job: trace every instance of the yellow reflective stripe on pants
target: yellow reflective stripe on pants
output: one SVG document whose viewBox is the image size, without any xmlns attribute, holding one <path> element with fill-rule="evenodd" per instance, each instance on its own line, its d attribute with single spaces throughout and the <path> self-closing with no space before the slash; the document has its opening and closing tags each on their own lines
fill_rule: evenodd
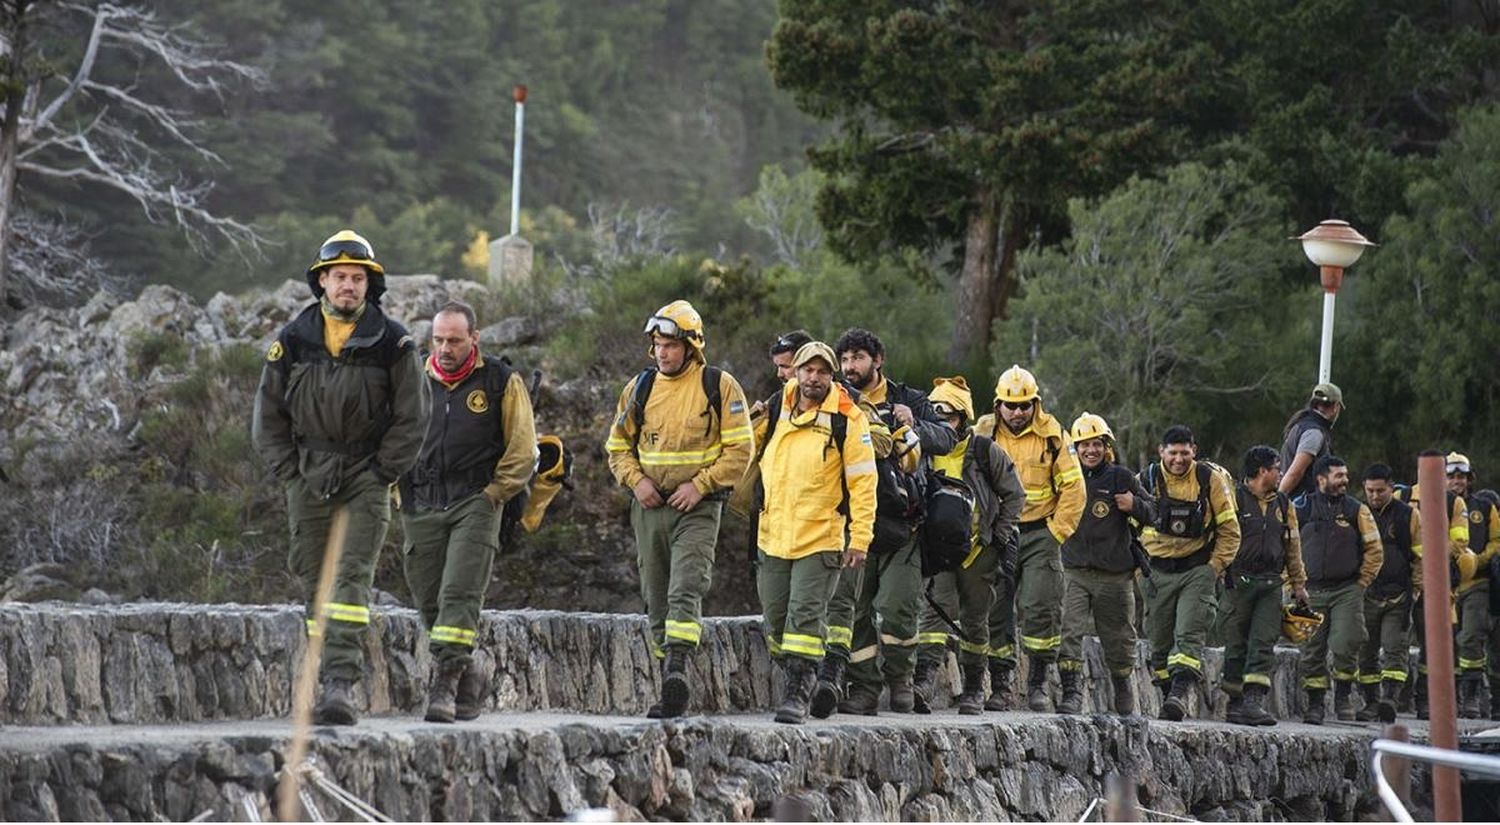
<svg viewBox="0 0 1500 825">
<path fill-rule="evenodd" d="M 769 653 L 773 656 L 779 656 L 782 652 L 782 647 L 779 639 L 772 637 L 767 638 L 767 645 Z"/>
<path fill-rule="evenodd" d="M 318 636 L 316 620 L 309 618 L 305 620 L 307 636 L 314 637 Z"/>
<path fill-rule="evenodd" d="M 798 654 L 809 657 L 818 658 L 824 656 L 824 644 L 822 639 L 813 636 L 798 634 L 786 634 L 782 640 L 782 648 L 784 652 Z"/>
<path fill-rule="evenodd" d="M 1486 667 L 1487 658 L 1474 659 L 1459 657 L 1458 662 L 1461 670 L 1482 670 Z"/>
<path fill-rule="evenodd" d="M 877 645 L 872 645 L 851 652 L 849 659 L 851 663 L 856 663 L 874 659 L 878 654 L 879 649 Z"/>
<path fill-rule="evenodd" d="M 1015 651 L 1013 643 L 996 647 L 992 646 L 988 648 L 987 653 L 988 657 L 1005 659 L 1013 657 Z"/>
<path fill-rule="evenodd" d="M 1332 674 L 1334 681 L 1354 681 L 1358 675 L 1357 671 L 1347 670 L 1333 670 Z"/>
<path fill-rule="evenodd" d="M 971 643 L 965 640 L 959 640 L 959 647 L 961 652 L 979 655 L 986 655 L 989 649 L 987 645 L 983 645 Z"/>
<path fill-rule="evenodd" d="M 1167 663 L 1169 668 L 1176 666 L 1182 666 L 1187 667 L 1195 671 L 1201 671 L 1202 664 L 1200 660 L 1185 654 L 1179 653 L 1170 655 Z"/>
<path fill-rule="evenodd" d="M 370 620 L 370 612 L 367 606 L 337 603 L 325 603 L 323 612 L 330 620 L 356 624 L 367 625 Z"/>
<path fill-rule="evenodd" d="M 1305 677 L 1302 682 L 1302 687 L 1306 689 L 1327 689 L 1329 685 L 1329 681 L 1327 677 Z"/>
<path fill-rule="evenodd" d="M 851 627 L 834 626 L 830 625 L 827 629 L 827 644 L 831 646 L 837 645 L 847 649 L 852 646 L 853 633 Z"/>
<path fill-rule="evenodd" d="M 1171 677 L 1170 671 L 1166 669 L 1160 669 L 1153 671 L 1153 677 L 1157 680 L 1165 680 Z"/>
<path fill-rule="evenodd" d="M 1358 680 L 1361 685 L 1370 685 L 1377 684 L 1381 681 L 1382 677 L 1380 673 L 1360 673 Z"/>
<path fill-rule="evenodd" d="M 1244 684 L 1253 684 L 1270 687 L 1272 682 L 1270 676 L 1259 674 L 1245 674 L 1242 680 Z"/>
<path fill-rule="evenodd" d="M 921 645 L 946 645 L 950 637 L 949 633 L 943 632 L 926 631 L 918 634 L 917 644 Z"/>
<path fill-rule="evenodd" d="M 476 631 L 452 626 L 434 626 L 429 633 L 430 640 L 434 642 L 459 644 L 471 647 L 475 646 Z"/>
<path fill-rule="evenodd" d="M 1048 637 L 1030 637 L 1022 635 L 1021 639 L 1023 647 L 1029 652 L 1040 652 L 1054 650 L 1058 648 L 1061 644 L 1062 639 L 1060 635 Z"/>
<path fill-rule="evenodd" d="M 1390 670 L 1383 670 L 1379 676 L 1384 680 L 1405 683 L 1408 678 L 1408 673 L 1404 670 L 1399 670 L 1394 669 Z"/>
<path fill-rule="evenodd" d="M 701 624 L 694 622 L 687 622 L 668 619 L 665 623 L 665 635 L 668 640 L 675 640 L 684 641 L 696 645 L 700 642 L 702 631 Z"/>
</svg>

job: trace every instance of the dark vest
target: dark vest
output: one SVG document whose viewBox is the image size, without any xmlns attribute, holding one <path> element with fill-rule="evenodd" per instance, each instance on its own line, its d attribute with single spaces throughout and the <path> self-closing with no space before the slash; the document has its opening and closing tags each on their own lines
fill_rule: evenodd
<svg viewBox="0 0 1500 825">
<path fill-rule="evenodd" d="M 1135 567 L 1130 545 L 1133 534 L 1128 515 L 1116 508 L 1114 494 L 1135 491 L 1132 474 L 1119 464 L 1102 464 L 1094 470 L 1084 470 L 1086 498 L 1084 510 L 1076 531 L 1061 548 L 1064 567 L 1086 568 L 1119 573 L 1127 572 Z"/>
<path fill-rule="evenodd" d="M 1356 580 L 1359 574 L 1363 553 L 1363 545 L 1358 526 L 1359 502 L 1347 495 L 1333 502 L 1325 494 L 1317 493 L 1306 497 L 1297 509 L 1303 557 L 1307 572 L 1309 587 L 1328 588 L 1340 586 Z"/>
<path fill-rule="evenodd" d="M 1488 526 L 1493 505 L 1482 497 L 1472 496 L 1468 501 L 1468 543 L 1470 550 L 1477 554 L 1483 553 L 1487 549 L 1488 537 Z"/>
<path fill-rule="evenodd" d="M 1303 475 L 1297 487 L 1289 495 L 1294 499 L 1304 495 L 1312 495 L 1318 492 L 1316 477 L 1313 471 L 1313 465 L 1317 460 L 1331 453 L 1331 423 L 1315 410 L 1310 408 L 1303 410 L 1288 428 L 1280 456 L 1283 468 L 1290 468 L 1297 452 L 1297 445 L 1303 435 L 1311 429 L 1317 429 L 1322 431 L 1324 439 L 1321 449 Z"/>
<path fill-rule="evenodd" d="M 1379 573 L 1367 592 L 1372 598 L 1389 599 L 1410 592 L 1413 565 L 1417 563 L 1412 550 L 1412 536 L 1410 530 L 1412 508 L 1406 503 L 1394 499 L 1381 511 L 1372 511 L 1383 545 L 1384 560 Z"/>
<path fill-rule="evenodd" d="M 432 398 L 432 414 L 416 465 L 401 480 L 402 505 L 416 510 L 444 510 L 480 491 L 493 480 L 496 466 L 506 449 L 501 411 L 503 396 L 513 371 L 502 359 L 487 360 L 452 390 L 428 375 Z"/>
<path fill-rule="evenodd" d="M 1262 514 L 1260 499 L 1242 483 L 1236 486 L 1236 497 L 1241 539 L 1240 548 L 1230 567 L 1231 574 L 1253 578 L 1280 578 L 1285 565 L 1285 546 L 1290 537 L 1287 515 L 1290 505 L 1288 498 L 1278 492 Z"/>
</svg>

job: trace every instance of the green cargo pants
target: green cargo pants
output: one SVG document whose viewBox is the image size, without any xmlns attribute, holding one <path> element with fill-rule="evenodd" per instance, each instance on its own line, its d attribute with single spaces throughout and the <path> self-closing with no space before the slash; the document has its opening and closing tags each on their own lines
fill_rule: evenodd
<svg viewBox="0 0 1500 825">
<path fill-rule="evenodd" d="M 914 534 L 902 547 L 868 556 L 854 614 L 853 641 L 848 676 L 851 685 L 861 685 L 878 693 L 886 681 L 900 681 L 911 676 L 914 666 L 923 584 L 919 552 Z"/>
<path fill-rule="evenodd" d="M 498 534 L 502 508 L 496 508 L 481 491 L 443 511 L 400 511 L 405 535 L 403 570 L 416 607 L 428 629 L 429 648 L 438 662 L 461 662 L 467 667 L 475 644 L 479 618 L 490 577 L 492 563 L 499 546 Z"/>
<path fill-rule="evenodd" d="M 1458 601 L 1459 627 L 1456 641 L 1457 645 L 1456 667 L 1460 675 L 1486 671 L 1486 649 L 1488 645 L 1491 622 L 1488 606 L 1489 598 L 1489 585 L 1486 581 L 1461 594 Z"/>
<path fill-rule="evenodd" d="M 842 570 L 828 604 L 826 613 L 827 631 L 827 653 L 840 657 L 847 662 L 850 656 L 853 640 L 854 615 L 859 593 L 863 582 L 865 566 Z"/>
<path fill-rule="evenodd" d="M 1240 694 L 1245 683 L 1270 687 L 1275 661 L 1275 644 L 1281 634 L 1282 616 L 1282 584 L 1280 578 L 1260 578 L 1235 576 L 1233 587 L 1225 590 L 1219 601 L 1218 621 L 1225 651 L 1221 689 L 1232 695 Z"/>
<path fill-rule="evenodd" d="M 1013 645 L 1019 616 L 1022 649 L 1030 656 L 1047 663 L 1056 661 L 1062 640 L 1061 629 L 1063 579 L 1060 546 L 1046 526 L 1031 528 L 1024 524 L 1019 537 L 1017 572 L 1013 598 L 1004 598 L 1005 594 L 997 585 L 997 599 L 990 615 L 991 657 L 1014 663 Z M 998 652 L 1009 649 L 1004 656 Z"/>
<path fill-rule="evenodd" d="M 1059 659 L 1059 670 L 1083 670 L 1083 637 L 1092 629 L 1099 639 L 1107 669 L 1114 675 L 1129 675 L 1134 669 L 1136 637 L 1133 625 L 1134 603 L 1134 571 L 1112 572 L 1088 568 L 1065 568 L 1064 573 L 1065 591 L 1062 609 L 1063 628 Z"/>
<path fill-rule="evenodd" d="M 363 674 L 363 639 L 370 620 L 369 597 L 378 558 L 390 521 L 390 491 L 370 472 L 363 472 L 348 482 L 326 500 L 310 491 L 300 477 L 286 484 L 290 537 L 289 567 L 302 586 L 309 633 L 313 628 L 316 591 L 334 511 L 341 507 L 348 513 L 347 530 L 329 601 L 323 608 L 328 620 L 320 673 L 325 677 L 359 681 Z"/>
<path fill-rule="evenodd" d="M 818 552 L 795 560 L 770 556 L 762 550 L 758 552 L 757 591 L 762 605 L 767 643 L 772 656 L 794 655 L 817 661 L 822 659 L 826 651 L 827 627 L 825 618 L 829 602 L 841 577 L 842 554 L 839 550 Z"/>
<path fill-rule="evenodd" d="M 1324 621 L 1304 645 L 1299 668 L 1305 689 L 1328 689 L 1331 663 L 1333 681 L 1353 681 L 1357 678 L 1360 649 L 1366 640 L 1364 609 L 1364 588 L 1353 582 L 1335 587 L 1308 591 L 1311 609 L 1325 615 Z"/>
<path fill-rule="evenodd" d="M 1180 572 L 1170 572 L 1161 568 L 1153 570 L 1152 580 L 1155 590 L 1148 589 L 1145 621 L 1151 649 L 1151 663 L 1154 679 L 1165 680 L 1174 673 L 1185 670 L 1202 676 L 1202 653 L 1209 627 L 1217 613 L 1216 576 L 1211 565 L 1205 563 Z"/>
<path fill-rule="evenodd" d="M 1393 598 L 1381 600 L 1366 596 L 1364 600 L 1364 619 L 1366 631 L 1366 641 L 1361 647 L 1359 662 L 1359 680 L 1361 684 L 1377 684 L 1382 681 L 1405 683 L 1408 675 L 1412 601 L 1410 593 L 1405 593 Z"/>
<path fill-rule="evenodd" d="M 701 604 L 710 587 L 723 503 L 719 500 L 704 500 L 686 514 L 666 504 L 649 510 L 632 498 L 631 520 L 636 539 L 642 596 L 647 606 L 653 656 L 665 656 L 665 645 L 674 644 L 696 647 L 702 641 Z"/>
<path fill-rule="evenodd" d="M 987 548 L 979 552 L 968 567 L 939 574 L 932 579 L 931 599 L 964 631 L 959 640 L 960 664 L 984 666 L 989 649 L 989 618 L 995 596 L 995 583 L 999 562 L 999 550 Z M 923 597 L 918 650 L 918 660 L 940 662 L 945 660 L 948 639 L 957 635 Z"/>
</svg>

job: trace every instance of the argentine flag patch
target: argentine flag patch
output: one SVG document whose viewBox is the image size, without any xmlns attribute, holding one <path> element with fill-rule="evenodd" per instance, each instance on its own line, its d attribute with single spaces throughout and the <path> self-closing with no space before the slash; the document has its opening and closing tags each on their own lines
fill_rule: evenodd
<svg viewBox="0 0 1500 825">
<path fill-rule="evenodd" d="M 729 410 L 730 414 L 742 414 L 744 411 L 744 403 L 739 400 L 735 400 L 730 403 Z"/>
<path fill-rule="evenodd" d="M 871 435 L 867 432 L 861 435 L 861 443 L 865 445 L 872 445 Z"/>
</svg>

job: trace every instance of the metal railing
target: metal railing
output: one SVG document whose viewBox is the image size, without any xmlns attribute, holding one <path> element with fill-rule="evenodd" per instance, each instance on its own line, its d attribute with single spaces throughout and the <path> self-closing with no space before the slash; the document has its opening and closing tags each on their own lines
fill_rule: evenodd
<svg viewBox="0 0 1500 825">
<path fill-rule="evenodd" d="M 1383 767 L 1383 757 L 1387 754 L 1396 757 L 1454 768 L 1500 779 L 1500 757 L 1412 744 L 1389 739 L 1377 739 L 1372 744 L 1372 768 L 1379 797 L 1396 821 L 1408 823 L 1414 822 L 1403 801 L 1387 781 Z"/>
</svg>

